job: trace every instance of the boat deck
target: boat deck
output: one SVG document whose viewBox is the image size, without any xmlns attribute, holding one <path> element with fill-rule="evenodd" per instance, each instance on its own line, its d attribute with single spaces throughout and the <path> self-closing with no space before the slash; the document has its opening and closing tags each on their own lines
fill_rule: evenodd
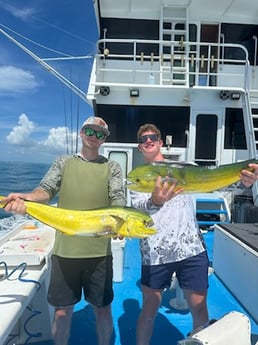
<svg viewBox="0 0 258 345">
<path fill-rule="evenodd" d="M 134 239 L 126 241 L 126 246 L 124 250 L 124 259 L 123 282 L 114 282 L 114 287 L 115 297 L 112 306 L 114 322 L 114 336 L 112 345 L 135 345 L 136 324 L 141 305 L 140 274 L 140 257 L 138 244 L 138 240 Z M 170 300 L 175 297 L 175 290 L 172 291 L 168 290 L 164 294 L 155 325 L 154 333 L 152 338 L 151 345 L 160 345 L 163 343 L 167 343 L 171 345 L 176 345 L 178 341 L 184 338 L 191 329 L 191 316 L 188 310 L 176 310 L 170 306 Z M 258 340 L 258 324 L 250 317 L 245 309 L 241 306 L 236 298 L 229 292 L 218 278 L 214 272 L 209 277 L 209 285 L 208 306 L 211 319 L 220 319 L 222 316 L 231 311 L 238 311 L 248 316 L 251 323 L 251 341 L 252 345 L 256 344 Z M 75 306 L 72 324 L 71 336 L 69 345 L 84 345 L 86 340 L 88 345 L 97 345 L 96 341 L 95 332 L 94 316 L 89 305 L 83 301 Z M 211 263 L 213 259 L 213 231 L 208 231 L 204 236 L 207 246 Z M 38 342 L 39 345 L 52 345 L 52 341 Z M 161 341 L 161 335 L 163 340 Z"/>
<path fill-rule="evenodd" d="M 224 224 L 220 226 L 223 228 L 231 234 L 251 248 L 258 253 L 258 224 L 256 223 L 243 223 L 245 224 L 240 223 L 237 223 L 233 224 Z"/>
</svg>

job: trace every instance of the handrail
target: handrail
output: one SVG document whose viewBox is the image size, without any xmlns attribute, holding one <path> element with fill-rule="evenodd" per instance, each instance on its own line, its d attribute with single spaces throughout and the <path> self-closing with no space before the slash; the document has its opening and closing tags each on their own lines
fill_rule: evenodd
<svg viewBox="0 0 258 345">
<path fill-rule="evenodd" d="M 254 58 L 253 70 L 257 69 L 256 68 L 256 64 L 257 66 L 256 62 L 257 56 L 257 36 L 255 35 L 254 34 L 252 38 L 253 38 L 255 43 Z"/>
<path fill-rule="evenodd" d="M 222 65 L 224 65 L 224 61 L 225 51 L 224 47 L 225 41 L 225 37 L 223 33 L 222 32 L 220 36 L 221 38 L 221 44 L 222 42 L 221 47 L 222 47 L 221 51 L 221 55 Z"/>
<path fill-rule="evenodd" d="M 189 87 L 195 85 L 207 86 L 219 77 L 227 78 L 227 85 L 230 76 L 234 75 L 236 86 L 240 80 L 242 87 L 246 89 L 248 87 L 249 73 L 249 67 L 248 52 L 246 48 L 239 44 L 199 42 L 183 41 L 183 49 L 180 41 L 153 40 L 135 39 L 102 39 L 97 42 L 98 52 L 95 56 L 96 60 L 96 86 L 100 83 L 131 84 L 148 84 L 148 78 L 150 74 L 156 78 L 155 87 L 164 85 Z M 159 47 L 169 47 L 174 54 L 155 54 L 155 51 L 159 52 Z M 233 69 L 228 68 L 224 70 L 225 65 L 242 67 Z M 240 51 L 242 54 L 243 58 L 233 58 L 236 51 L 235 56 L 239 56 Z M 201 81 L 200 77 L 205 78 L 205 84 Z M 217 56 L 219 51 L 222 52 L 221 57 Z M 102 47 L 106 47 L 105 52 Z M 146 55 L 143 50 L 147 51 Z"/>
<path fill-rule="evenodd" d="M 150 44 L 163 45 L 163 46 L 167 45 L 171 45 L 181 47 L 181 42 L 179 41 L 156 40 L 132 39 L 113 39 L 107 38 L 109 39 L 101 39 L 97 41 L 97 45 L 98 47 L 102 46 L 106 46 L 107 43 L 111 43 L 128 44 L 128 43 L 135 44 Z M 244 61 L 248 60 L 248 51 L 244 46 L 240 44 L 224 43 L 218 43 L 200 42 L 188 41 L 184 41 L 184 46 L 199 46 L 207 47 L 211 46 L 219 48 L 232 48 L 241 49 L 245 54 L 245 59 L 240 59 Z M 98 51 L 102 51 L 100 47 Z"/>
</svg>

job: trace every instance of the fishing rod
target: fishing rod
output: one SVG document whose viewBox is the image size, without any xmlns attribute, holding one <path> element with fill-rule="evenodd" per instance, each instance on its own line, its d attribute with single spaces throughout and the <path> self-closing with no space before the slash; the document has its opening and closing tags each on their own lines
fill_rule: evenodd
<svg viewBox="0 0 258 345">
<path fill-rule="evenodd" d="M 41 65 L 49 72 L 52 74 L 81 98 L 88 104 L 90 105 L 90 104 L 86 96 L 86 92 L 85 92 L 72 83 L 71 81 L 66 78 L 60 73 L 47 63 L 43 59 L 39 57 L 10 35 L 2 29 L 0 27 L 0 33 L 1 33 L 5 36 L 12 42 L 15 44 L 30 56 Z"/>
</svg>

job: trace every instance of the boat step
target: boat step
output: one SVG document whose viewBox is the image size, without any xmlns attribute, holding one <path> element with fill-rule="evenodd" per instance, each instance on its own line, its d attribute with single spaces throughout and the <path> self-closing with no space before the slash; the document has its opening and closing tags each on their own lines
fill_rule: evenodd
<svg viewBox="0 0 258 345">
<path fill-rule="evenodd" d="M 227 206 L 226 201 L 223 197 L 219 197 L 213 194 L 211 197 L 205 195 L 205 197 L 200 196 L 195 198 L 196 215 L 199 226 L 211 227 L 217 224 L 224 224 L 230 222 L 230 214 L 229 209 Z"/>
<path fill-rule="evenodd" d="M 227 211 L 225 210 L 213 210 L 208 209 L 204 210 L 196 210 L 196 214 L 223 214 L 227 215 Z"/>
<path fill-rule="evenodd" d="M 226 221 L 206 221 L 206 220 L 204 221 L 198 220 L 198 224 L 200 225 L 204 225 L 209 226 L 207 225 L 212 226 L 222 224 L 227 224 L 230 222 Z"/>
</svg>

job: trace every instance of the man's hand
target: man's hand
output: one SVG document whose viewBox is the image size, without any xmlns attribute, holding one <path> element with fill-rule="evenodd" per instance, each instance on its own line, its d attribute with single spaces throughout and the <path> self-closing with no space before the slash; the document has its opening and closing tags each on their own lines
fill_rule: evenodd
<svg viewBox="0 0 258 345">
<path fill-rule="evenodd" d="M 163 179 L 159 176 L 156 181 L 154 190 L 151 197 L 153 203 L 157 206 L 161 206 L 167 201 L 175 197 L 180 194 L 183 190 L 183 188 L 177 188 L 176 183 L 176 181 L 171 183 L 169 183 L 170 180 L 168 176 L 168 178 Z"/>
<path fill-rule="evenodd" d="M 241 171 L 240 176 L 241 181 L 245 187 L 251 187 L 258 179 L 258 164 L 254 164 L 252 163 L 247 166 L 253 170 L 249 171 L 251 170 L 245 170 L 245 169 Z"/>
<path fill-rule="evenodd" d="M 6 204 L 4 208 L 6 212 L 9 212 L 24 215 L 26 212 L 26 207 L 24 203 L 24 199 L 26 199 L 27 195 L 28 194 L 16 193 L 10 193 L 7 197 L 3 198 L 1 202 Z"/>
</svg>

